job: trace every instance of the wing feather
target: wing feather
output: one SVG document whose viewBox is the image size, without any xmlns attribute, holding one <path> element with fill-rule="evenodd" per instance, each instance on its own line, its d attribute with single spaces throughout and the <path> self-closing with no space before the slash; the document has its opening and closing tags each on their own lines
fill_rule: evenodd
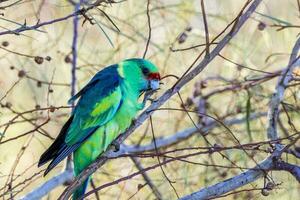
<svg viewBox="0 0 300 200">
<path fill-rule="evenodd" d="M 85 91 L 81 93 L 81 97 L 73 113 L 74 117 L 72 124 L 69 128 L 66 136 L 65 141 L 68 145 L 74 144 L 80 141 L 86 137 L 86 129 L 103 126 L 106 123 L 114 116 L 120 106 L 122 102 L 122 92 L 120 84 L 122 80 L 118 74 L 116 68 L 112 68 L 112 71 L 106 71 L 106 73 L 100 73 L 97 78 L 98 82 L 89 87 L 89 89 L 82 89 Z"/>
<path fill-rule="evenodd" d="M 64 126 L 61 131 L 60 135 L 58 137 L 48 150 L 43 154 L 38 165 L 40 166 L 51 160 L 51 162 L 48 166 L 44 174 L 45 175 L 65 158 L 81 146 L 81 144 L 86 140 L 100 127 L 109 121 L 116 113 L 122 103 L 122 95 L 121 86 L 122 79 L 118 74 L 117 65 L 113 65 L 97 73 L 87 85 L 69 100 L 74 101 L 80 97 L 80 98 L 72 114 L 72 116 Z"/>
</svg>

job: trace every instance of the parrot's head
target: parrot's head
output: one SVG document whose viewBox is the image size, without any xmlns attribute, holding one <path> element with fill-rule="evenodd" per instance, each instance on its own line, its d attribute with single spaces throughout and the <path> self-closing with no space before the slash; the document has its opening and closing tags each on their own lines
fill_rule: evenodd
<svg viewBox="0 0 300 200">
<path fill-rule="evenodd" d="M 122 62 L 124 73 L 125 78 L 130 79 L 132 83 L 133 84 L 141 91 L 152 90 L 156 90 L 159 88 L 160 84 L 160 75 L 158 69 L 154 64 L 147 60 L 139 58 L 131 58 L 133 59 L 128 59 Z"/>
</svg>

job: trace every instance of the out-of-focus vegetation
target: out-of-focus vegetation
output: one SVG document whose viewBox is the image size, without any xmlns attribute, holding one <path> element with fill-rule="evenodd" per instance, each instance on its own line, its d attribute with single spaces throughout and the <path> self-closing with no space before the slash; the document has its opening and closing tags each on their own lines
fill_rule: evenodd
<svg viewBox="0 0 300 200">
<path fill-rule="evenodd" d="M 63 169 L 63 164 L 59 165 L 46 177 L 42 177 L 42 169 L 37 168 L 37 162 L 41 153 L 51 144 L 72 109 L 65 107 L 70 96 L 73 27 L 72 18 L 41 27 L 37 30 L 22 31 L 19 35 L 9 34 L 0 36 L 0 104 L 0 133 L 2 138 L 0 144 L 0 195 L 5 199 L 13 198 L 18 199 L 52 177 Z M 277 1 L 265 0 L 229 44 L 213 62 L 180 92 L 187 108 L 191 110 L 199 109 L 198 99 L 222 88 L 235 87 L 225 92 L 217 92 L 206 99 L 204 109 L 206 113 L 222 121 L 245 118 L 243 122 L 229 127 L 241 144 L 266 141 L 266 116 L 251 118 L 252 114 L 267 112 L 269 100 L 277 82 L 277 76 L 250 87 L 239 87 L 248 81 L 261 78 L 277 72 L 287 66 L 290 53 L 299 33 L 299 27 L 288 27 L 280 30 L 281 26 L 298 25 L 300 13 L 296 0 Z M 107 4 L 87 12 L 87 16 L 94 21 L 93 25 L 81 15 L 78 39 L 78 54 L 76 90 L 82 88 L 93 75 L 104 67 L 130 57 L 142 57 L 148 39 L 147 0 L 127 0 L 120 3 Z M 189 67 L 206 45 L 185 51 L 181 49 L 205 43 L 205 34 L 200 2 L 195 0 L 150 0 L 151 38 L 146 58 L 159 66 L 162 75 L 172 74 L 180 77 Z M 218 153 L 199 155 L 169 163 L 163 167 L 167 177 L 171 180 L 178 194 L 182 196 L 240 173 L 241 169 L 233 168 L 228 159 L 242 168 L 252 167 L 267 156 L 268 145 L 261 145 L 259 150 L 247 150 L 247 154 L 242 150 L 233 149 L 222 152 L 229 159 L 222 158 Z M 34 24 L 60 18 L 74 12 L 74 6 L 68 1 L 20 1 L 0 11 L 0 32 Z M 263 179 L 242 188 L 251 190 L 231 195 L 225 199 L 252 199 L 256 198 L 275 199 L 297 199 L 299 195 L 299 184 L 290 174 L 282 172 L 273 172 L 269 174 L 278 185 L 267 197 L 262 196 L 261 191 L 252 188 L 263 188 Z M 206 0 L 205 5 L 210 39 L 214 38 L 234 19 L 245 4 L 245 0 Z M 100 199 L 154 199 L 152 190 L 146 185 L 141 175 L 99 191 Z M 154 134 L 156 138 L 167 136 L 194 126 L 189 116 L 184 111 L 158 110 L 153 115 Z M 299 86 L 295 85 L 286 90 L 283 109 L 287 110 L 289 114 L 281 113 L 279 131 L 280 137 L 291 135 L 299 129 Z M 109 161 L 93 175 L 94 185 L 99 186 L 138 171 L 129 156 Z M 164 199 L 177 199 L 174 191 L 164 176 L 160 167 L 147 172 L 153 183 L 163 195 Z M 238 144 L 224 127 L 211 129 L 206 137 L 211 144 L 224 147 Z M 153 140 L 149 120 L 126 140 L 126 144 L 147 144 Z M 177 149 L 209 146 L 199 132 L 191 137 L 160 151 L 161 152 Z M 175 95 L 162 107 L 182 109 L 182 101 Z M 158 163 L 157 156 L 138 159 L 144 168 Z M 156 97 L 175 83 L 176 79 L 170 77 L 163 80 L 163 84 Z M 65 187 L 60 186 L 47 195 L 49 199 L 56 199 Z M 209 118 L 200 118 L 196 113 L 189 113 L 194 122 L 205 124 Z M 199 151 L 188 149 L 167 154 L 174 157 Z M 283 154 L 283 158 L 293 163 L 299 163 L 295 157 Z M 118 29 L 112 24 L 110 20 L 114 22 Z M 90 199 L 96 198 L 91 194 Z M 109 17 L 104 15 L 103 10 Z"/>
</svg>

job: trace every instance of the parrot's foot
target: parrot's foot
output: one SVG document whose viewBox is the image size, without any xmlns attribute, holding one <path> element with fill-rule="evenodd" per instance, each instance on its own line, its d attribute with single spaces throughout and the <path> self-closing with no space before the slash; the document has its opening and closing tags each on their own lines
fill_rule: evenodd
<svg viewBox="0 0 300 200">
<path fill-rule="evenodd" d="M 118 152 L 120 149 L 120 144 L 115 141 L 114 140 L 111 144 L 113 145 L 115 149 L 114 152 Z"/>
<path fill-rule="evenodd" d="M 143 103 L 141 104 L 145 105 L 147 100 L 148 100 L 152 103 L 156 101 L 157 100 L 155 100 L 152 98 L 150 97 L 156 92 L 158 91 L 156 90 L 148 90 L 150 91 L 146 91 L 144 96 Z"/>
<path fill-rule="evenodd" d="M 145 92 L 145 95 L 146 99 L 149 99 L 150 97 L 151 96 L 159 90 L 160 89 L 157 89 L 153 90 L 149 90 Z"/>
<path fill-rule="evenodd" d="M 158 102 L 156 101 L 159 99 L 148 98 L 148 102 L 149 101 L 152 103 Z"/>
</svg>

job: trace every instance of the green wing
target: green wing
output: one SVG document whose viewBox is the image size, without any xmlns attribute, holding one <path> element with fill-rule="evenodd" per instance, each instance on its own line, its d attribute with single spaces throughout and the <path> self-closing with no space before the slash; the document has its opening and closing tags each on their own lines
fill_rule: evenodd
<svg viewBox="0 0 300 200">
<path fill-rule="evenodd" d="M 89 83 L 70 100 L 74 101 L 76 98 L 81 97 L 76 106 L 73 112 L 74 117 L 65 137 L 65 143 L 68 145 L 73 145 L 77 143 L 80 143 L 84 140 L 98 128 L 108 122 L 115 114 L 120 106 L 122 102 L 122 96 L 121 85 L 122 79 L 119 75 L 117 69 L 118 65 L 112 65 L 97 73 Z"/>
<path fill-rule="evenodd" d="M 108 122 L 115 114 L 122 103 L 122 99 L 121 84 L 123 80 L 119 75 L 117 69 L 118 65 L 113 65 L 108 67 L 97 73 L 87 85 L 73 97 L 70 99 L 73 101 L 80 97 L 80 98 L 70 118 L 61 130 L 59 135 L 47 151 L 44 152 L 39 161 L 39 167 L 52 159 L 44 174 L 45 175 L 60 162 L 66 157 L 79 148 L 83 142 L 87 140 L 98 128 Z"/>
<path fill-rule="evenodd" d="M 114 89 L 109 95 L 105 96 L 98 100 L 93 100 L 95 94 L 87 94 L 82 97 L 77 108 L 74 113 L 74 118 L 72 123 L 68 130 L 65 140 L 67 145 L 72 145 L 76 143 L 80 142 L 89 134 L 90 130 L 103 125 L 109 121 L 115 114 L 120 106 L 122 99 L 122 94 L 120 86 L 114 88 Z M 91 93 L 101 92 L 96 87 Z"/>
</svg>

